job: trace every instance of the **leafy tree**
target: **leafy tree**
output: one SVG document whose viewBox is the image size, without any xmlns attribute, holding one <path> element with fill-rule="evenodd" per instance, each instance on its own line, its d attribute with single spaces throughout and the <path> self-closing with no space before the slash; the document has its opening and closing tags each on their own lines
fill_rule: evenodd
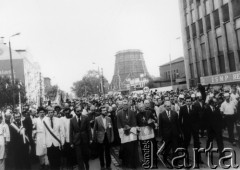
<svg viewBox="0 0 240 170">
<path fill-rule="evenodd" d="M 100 92 L 100 88 L 101 88 L 100 84 L 102 77 L 101 75 L 100 77 L 98 71 L 94 70 L 89 70 L 85 76 L 83 76 L 82 80 L 78 81 L 73 83 L 72 90 L 78 98 L 79 97 L 85 96 L 89 95 L 94 94 L 99 94 Z M 103 79 L 104 83 L 104 87 L 105 93 L 107 93 L 107 89 L 109 84 L 105 77 Z"/>
<path fill-rule="evenodd" d="M 147 76 L 147 79 L 150 81 L 145 85 L 150 88 L 154 88 L 154 81 L 152 77 L 153 76 Z"/>
<path fill-rule="evenodd" d="M 6 77 L 1 77 L 0 75 L 0 108 L 4 106 L 9 105 L 7 106 L 13 105 L 12 90 L 13 88 L 14 92 L 15 96 L 14 95 L 15 100 L 15 104 L 18 104 L 19 102 L 19 91 L 21 95 L 21 102 L 24 103 L 25 103 L 27 99 L 26 97 L 26 93 L 24 84 L 20 86 L 18 86 L 19 82 L 19 80 L 15 80 L 14 86 L 13 87 L 10 78 L 5 76 Z"/>
</svg>

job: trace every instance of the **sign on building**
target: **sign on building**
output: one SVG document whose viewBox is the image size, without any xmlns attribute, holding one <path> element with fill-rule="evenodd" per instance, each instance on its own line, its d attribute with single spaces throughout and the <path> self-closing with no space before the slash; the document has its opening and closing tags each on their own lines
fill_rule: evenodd
<svg viewBox="0 0 240 170">
<path fill-rule="evenodd" d="M 210 76 L 202 77 L 200 79 L 202 85 L 214 84 L 218 84 L 227 83 L 236 82 L 240 81 L 240 71 L 236 71 L 238 72 L 233 72 L 222 74 Z"/>
</svg>

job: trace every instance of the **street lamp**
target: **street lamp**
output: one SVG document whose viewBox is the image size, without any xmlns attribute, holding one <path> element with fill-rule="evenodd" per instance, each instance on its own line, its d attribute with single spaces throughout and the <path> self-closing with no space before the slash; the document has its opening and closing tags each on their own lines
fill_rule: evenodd
<svg viewBox="0 0 240 170">
<path fill-rule="evenodd" d="M 21 34 L 19 33 L 15 33 L 17 34 L 13 34 L 13 35 L 9 37 L 9 47 L 10 61 L 11 70 L 12 84 L 12 91 L 13 105 L 13 110 L 15 107 L 15 100 L 14 85 L 14 80 L 13 65 L 12 56 L 11 43 L 10 39 L 15 36 L 17 36 Z"/>
</svg>

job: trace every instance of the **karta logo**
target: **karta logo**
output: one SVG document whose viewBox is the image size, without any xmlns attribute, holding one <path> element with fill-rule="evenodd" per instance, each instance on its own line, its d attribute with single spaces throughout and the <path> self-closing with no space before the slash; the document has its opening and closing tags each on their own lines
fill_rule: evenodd
<svg viewBox="0 0 240 170">
<path fill-rule="evenodd" d="M 236 163 L 237 155 L 236 157 L 236 152 L 231 148 L 224 148 L 222 152 L 223 156 L 219 158 L 218 163 L 218 165 L 213 164 L 213 154 L 215 153 L 219 153 L 219 152 L 218 148 L 213 148 L 213 146 L 211 142 L 209 148 L 205 149 L 206 148 L 194 148 L 192 149 L 193 153 L 193 159 L 192 164 L 187 164 L 187 150 L 184 148 L 177 148 L 175 151 L 174 155 L 178 155 L 169 160 L 165 159 L 164 161 L 163 158 L 163 154 L 165 145 L 164 141 L 157 153 L 157 155 L 160 161 L 165 167 L 165 168 L 172 169 L 187 169 L 191 168 L 193 169 L 197 169 L 199 168 L 196 162 L 195 161 L 196 156 L 200 156 L 203 152 L 207 157 L 207 164 L 210 169 L 217 169 L 218 167 L 224 169 L 228 169 L 232 168 L 236 169 L 240 166 Z M 154 167 L 153 158 L 153 153 L 154 155 L 153 149 L 153 145 L 151 141 L 146 141 L 143 145 L 143 156 L 142 167 L 145 169 L 151 169 Z M 172 166 L 166 166 L 168 165 L 166 164 L 170 165 Z"/>
<path fill-rule="evenodd" d="M 154 165 L 153 164 L 153 155 L 154 157 L 153 145 L 152 141 L 146 140 L 147 141 L 142 141 L 141 145 L 143 155 L 142 166 L 145 169 L 152 169 Z"/>
</svg>

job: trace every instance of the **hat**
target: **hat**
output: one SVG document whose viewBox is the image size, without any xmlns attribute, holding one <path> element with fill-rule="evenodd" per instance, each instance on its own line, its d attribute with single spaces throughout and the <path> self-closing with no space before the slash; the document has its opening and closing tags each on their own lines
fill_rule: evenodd
<svg viewBox="0 0 240 170">
<path fill-rule="evenodd" d="M 53 107 L 49 106 L 45 109 L 47 109 L 47 111 L 54 111 Z"/>
<path fill-rule="evenodd" d="M 179 97 L 180 98 L 184 99 L 184 95 L 180 94 Z"/>
<path fill-rule="evenodd" d="M 196 97 L 195 94 L 191 94 L 191 98 L 195 98 Z"/>
<path fill-rule="evenodd" d="M 231 95 L 228 93 L 224 93 L 224 97 L 229 97 Z"/>
<path fill-rule="evenodd" d="M 202 96 L 200 92 L 197 92 L 196 96 L 199 97 L 201 97 Z"/>
</svg>

